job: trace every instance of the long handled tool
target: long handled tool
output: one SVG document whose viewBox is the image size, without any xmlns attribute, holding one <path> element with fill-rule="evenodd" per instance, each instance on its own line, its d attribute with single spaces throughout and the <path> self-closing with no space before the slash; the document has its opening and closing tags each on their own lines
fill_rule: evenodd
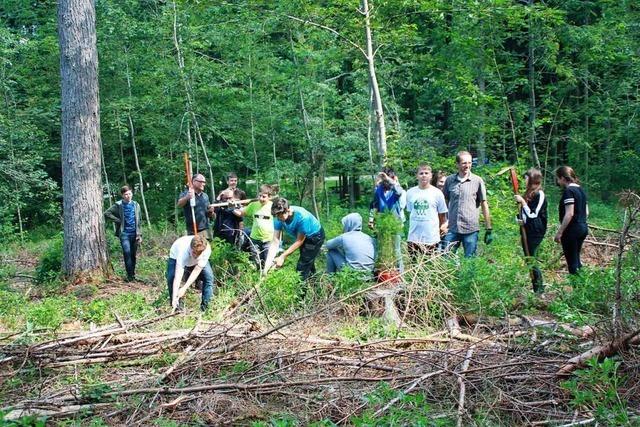
<svg viewBox="0 0 640 427">
<path fill-rule="evenodd" d="M 184 157 L 186 177 L 186 183 L 190 191 L 193 188 L 192 183 L 192 175 L 191 164 L 189 158 L 188 153 L 184 152 Z M 195 214 L 195 209 L 196 201 L 194 196 L 189 201 L 190 205 L 193 223 L 193 235 L 197 235 L 198 231 L 197 226 Z"/>
<path fill-rule="evenodd" d="M 517 174 L 514 166 L 510 170 L 510 176 L 512 184 L 514 196 L 515 195 L 519 194 L 519 184 Z M 530 253 L 529 251 L 527 238 L 525 228 L 523 223 L 519 221 L 520 225 L 520 232 L 525 254 L 528 257 L 530 257 Z M 520 214 L 520 208 L 518 211 L 518 217 Z"/>
</svg>

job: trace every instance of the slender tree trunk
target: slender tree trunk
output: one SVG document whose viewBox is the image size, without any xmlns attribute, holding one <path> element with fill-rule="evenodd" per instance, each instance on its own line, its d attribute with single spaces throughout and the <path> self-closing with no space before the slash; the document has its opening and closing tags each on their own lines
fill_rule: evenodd
<svg viewBox="0 0 640 427">
<path fill-rule="evenodd" d="M 128 95 L 129 105 L 127 115 L 129 127 L 130 139 L 131 141 L 135 164 L 139 182 L 139 189 L 146 220 L 148 227 L 152 227 L 151 226 L 148 210 L 144 193 L 144 182 L 139 162 L 135 133 L 135 129 L 131 114 L 131 105 L 133 101 L 132 96 L 131 80 L 128 62 L 128 53 L 125 46 L 125 66 Z"/>
<path fill-rule="evenodd" d="M 514 160 L 516 164 L 519 160 L 516 132 L 515 129 L 515 124 L 512 112 L 508 102 L 506 90 L 503 82 L 498 64 L 495 56 L 495 52 L 493 52 L 492 57 L 493 62 L 500 84 L 501 91 L 502 93 L 503 103 L 506 112 L 510 130 L 514 153 Z"/>
<path fill-rule="evenodd" d="M 529 14 L 528 18 L 529 26 L 528 30 L 529 34 L 528 47 L 528 72 L 529 94 L 529 123 L 530 127 L 529 132 L 529 148 L 531 156 L 531 160 L 533 165 L 540 169 L 540 163 L 536 146 L 536 111 L 535 86 L 535 49 L 534 42 L 535 44 L 533 21 L 533 6 L 534 0 L 528 0 L 529 7 L 528 10 Z"/>
<path fill-rule="evenodd" d="M 377 146 L 380 154 L 380 167 L 386 162 L 387 151 L 386 132 L 383 107 L 375 66 L 375 52 L 373 48 L 373 44 L 370 20 L 371 9 L 368 0 L 362 0 L 360 13 L 362 13 L 365 18 L 366 56 L 365 56 L 368 64 L 369 80 L 371 90 L 373 94 L 373 109 L 375 117 Z"/>
<path fill-rule="evenodd" d="M 273 120 L 272 103 L 271 97 L 269 97 L 269 113 L 270 119 L 271 137 L 272 149 L 273 163 L 276 174 L 277 183 L 280 187 L 280 175 L 278 167 L 277 157 L 276 138 L 276 134 Z"/>
<path fill-rule="evenodd" d="M 191 86 L 189 83 L 185 70 L 184 60 L 181 49 L 178 35 L 177 22 L 177 6 L 175 0 L 172 4 L 174 13 L 173 26 L 173 40 L 176 51 L 176 57 L 185 92 L 186 102 L 186 108 L 194 125 L 194 128 L 196 136 L 196 144 L 200 144 L 203 151 L 203 155 L 208 168 L 209 175 L 211 200 L 215 200 L 216 196 L 212 168 L 203 139 L 201 135 L 197 117 L 194 111 Z M 195 170 L 199 170 L 198 166 Z"/>
<path fill-rule="evenodd" d="M 584 123 L 585 129 L 584 152 L 584 180 L 588 182 L 589 180 L 589 159 L 590 137 L 590 131 L 589 108 L 589 86 L 585 76 L 584 87 L 584 112 L 585 116 Z"/>
<path fill-rule="evenodd" d="M 370 166 L 370 170 L 372 181 L 375 182 L 376 167 L 374 162 L 373 153 L 372 143 L 373 119 L 373 92 L 370 87 L 370 113 L 368 116 L 368 123 L 367 134 L 368 150 Z"/>
<path fill-rule="evenodd" d="M 122 183 L 127 183 L 127 176 L 125 162 L 124 157 L 125 159 L 124 152 L 124 145 L 122 140 L 121 129 L 121 123 L 120 123 L 118 110 L 115 110 L 115 118 L 116 122 L 119 146 L 122 177 Z"/>
<path fill-rule="evenodd" d="M 22 213 L 21 209 L 20 190 L 18 183 L 18 180 L 14 181 L 14 186 L 15 204 L 17 213 L 20 237 L 22 243 L 24 243 L 24 231 Z M 10 157 L 11 163 L 13 167 L 17 167 L 16 163 L 14 147 L 13 140 L 13 136 L 12 129 L 8 129 L 8 136 L 10 151 Z M 15 114 L 11 113 L 16 111 L 15 102 L 13 108 L 11 108 L 8 95 L 5 90 L 4 97 L 7 117 L 10 117 L 10 114 L 15 120 Z"/>
<path fill-rule="evenodd" d="M 95 10 L 93 1 L 71 0 L 60 0 L 58 4 L 58 21 L 61 61 L 61 125 L 64 239 L 63 248 L 63 272 L 68 278 L 84 273 L 104 275 L 108 270 L 102 196 L 101 173 L 98 74 L 98 59 L 96 45 Z"/>
<path fill-rule="evenodd" d="M 481 66 L 480 73 L 478 77 L 478 88 L 482 98 L 479 105 L 480 124 L 477 145 L 477 156 L 479 165 L 483 165 L 487 163 L 486 149 L 485 132 L 485 112 L 484 97 L 486 89 L 485 84 L 485 80 L 483 72 L 483 67 Z"/>
<path fill-rule="evenodd" d="M 305 104 L 300 79 L 299 74 L 296 70 L 296 78 L 300 103 L 301 112 L 302 116 L 305 135 L 311 154 L 311 191 L 312 203 L 315 216 L 319 219 L 319 211 L 317 202 L 316 179 L 316 170 L 317 166 L 316 151 L 312 143 L 309 127 L 309 119 Z M 290 41 L 294 65 L 297 67 L 297 62 L 294 49 L 293 39 L 290 32 Z"/>
<path fill-rule="evenodd" d="M 254 158 L 254 176 L 258 176 L 259 171 L 257 151 L 256 146 L 255 129 L 254 106 L 253 88 L 252 71 L 252 65 L 251 54 L 249 57 L 249 87 L 250 109 L 250 127 L 253 156 Z M 255 179 L 256 187 L 256 192 L 260 191 L 259 190 L 259 186 L 258 181 L 259 180 Z"/>
</svg>

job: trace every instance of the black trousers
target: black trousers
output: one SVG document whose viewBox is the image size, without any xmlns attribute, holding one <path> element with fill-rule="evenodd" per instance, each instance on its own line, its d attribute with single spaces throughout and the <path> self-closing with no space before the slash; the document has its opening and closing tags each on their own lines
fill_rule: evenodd
<svg viewBox="0 0 640 427">
<path fill-rule="evenodd" d="M 301 275 L 303 280 L 307 280 L 310 275 L 316 273 L 315 264 L 315 260 L 320 251 L 325 239 L 325 234 L 322 228 L 316 233 L 306 237 L 301 247 L 299 248 L 300 252 L 300 256 L 297 264 L 296 269 Z"/>
<path fill-rule="evenodd" d="M 580 259 L 580 254 L 583 243 L 588 233 L 588 228 L 586 223 L 584 224 L 577 223 L 569 226 L 564 232 L 561 238 L 561 242 L 568 269 L 570 274 L 577 274 L 582 265 Z"/>
<path fill-rule="evenodd" d="M 531 276 L 533 288 L 534 292 L 538 293 L 542 293 L 544 289 L 542 272 L 541 271 L 537 264 L 536 255 L 539 246 L 543 240 L 544 236 L 533 235 L 527 234 L 527 245 L 529 255 L 532 259 L 527 260 L 527 263 L 531 265 Z M 524 251 L 524 240 L 521 238 L 521 243 Z M 525 251 L 525 256 L 527 252 Z"/>
</svg>

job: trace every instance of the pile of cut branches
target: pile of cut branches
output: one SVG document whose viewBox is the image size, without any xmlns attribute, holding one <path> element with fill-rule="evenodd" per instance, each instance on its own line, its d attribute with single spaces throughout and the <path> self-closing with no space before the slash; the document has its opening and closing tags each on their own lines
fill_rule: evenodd
<svg viewBox="0 0 640 427">
<path fill-rule="evenodd" d="M 303 422 L 324 419 L 343 424 L 366 410 L 379 417 L 404 403 L 404 395 L 421 392 L 432 405 L 433 417 L 445 417 L 465 426 L 479 413 L 516 424 L 559 424 L 577 422 L 591 418 L 590 412 L 575 412 L 568 404 L 569 398 L 557 374 L 567 365 L 568 357 L 558 351 L 559 346 L 578 348 L 581 339 L 567 337 L 563 330 L 541 329 L 539 324 L 506 322 L 488 327 L 461 330 L 459 326 L 420 338 L 394 339 L 363 343 L 303 334 L 310 317 L 293 319 L 265 331 L 252 322 L 221 323 L 199 322 L 191 329 L 158 331 L 171 315 L 164 315 L 156 318 L 116 324 L 89 332 L 81 332 L 30 345 L 20 336 L 4 337 L 0 349 L 0 377 L 5 420 L 31 415 L 60 419 L 99 416 L 111 423 L 121 425 L 144 425 L 160 417 L 181 422 L 240 423 L 244 420 L 265 419 L 284 412 L 294 414 Z M 367 397 L 375 393 L 383 382 L 395 393 L 382 403 L 372 403 Z M 93 367 L 90 375 L 82 374 Z"/>
</svg>

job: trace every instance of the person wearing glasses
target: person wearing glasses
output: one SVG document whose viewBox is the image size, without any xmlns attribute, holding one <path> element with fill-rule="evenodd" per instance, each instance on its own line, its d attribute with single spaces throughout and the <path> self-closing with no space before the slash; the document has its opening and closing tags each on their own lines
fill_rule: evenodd
<svg viewBox="0 0 640 427">
<path fill-rule="evenodd" d="M 214 211 L 210 205 L 209 196 L 205 193 L 206 179 L 202 174 L 195 174 L 192 178 L 192 186 L 181 193 L 177 202 L 177 206 L 183 209 L 187 232 L 188 235 L 198 234 L 208 239 L 209 227 L 209 219 L 213 217 Z M 192 205 L 197 230 L 193 231 L 193 226 L 194 222 L 192 212 Z"/>
</svg>

